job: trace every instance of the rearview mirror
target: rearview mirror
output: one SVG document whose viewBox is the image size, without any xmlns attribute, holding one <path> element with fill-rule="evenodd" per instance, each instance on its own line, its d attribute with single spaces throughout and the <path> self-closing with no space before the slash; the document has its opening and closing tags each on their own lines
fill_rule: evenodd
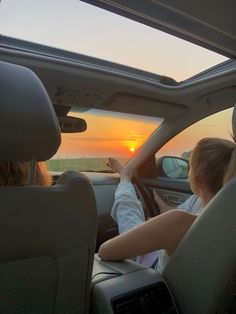
<svg viewBox="0 0 236 314">
<path fill-rule="evenodd" d="M 58 116 L 58 119 L 62 134 L 63 133 L 75 133 L 84 132 L 87 128 L 87 124 L 85 120 L 80 118 L 67 116 Z"/>
<path fill-rule="evenodd" d="M 156 165 L 157 175 L 162 177 L 166 177 L 174 179 L 186 179 L 188 176 L 189 168 L 189 164 L 187 160 L 177 157 L 166 156 L 158 159 L 157 158 Z"/>
</svg>

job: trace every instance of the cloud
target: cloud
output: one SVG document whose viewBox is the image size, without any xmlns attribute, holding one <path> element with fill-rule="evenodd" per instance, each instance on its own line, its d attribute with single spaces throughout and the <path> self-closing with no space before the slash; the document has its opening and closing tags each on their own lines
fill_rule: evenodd
<svg viewBox="0 0 236 314">
<path fill-rule="evenodd" d="M 112 137 L 108 138 L 102 137 L 104 138 L 98 137 L 81 137 L 74 138 L 76 137 L 68 138 L 66 139 L 67 143 L 68 141 L 79 142 L 119 142 L 136 141 L 145 139 L 141 136 L 136 136 L 138 137 Z"/>
</svg>

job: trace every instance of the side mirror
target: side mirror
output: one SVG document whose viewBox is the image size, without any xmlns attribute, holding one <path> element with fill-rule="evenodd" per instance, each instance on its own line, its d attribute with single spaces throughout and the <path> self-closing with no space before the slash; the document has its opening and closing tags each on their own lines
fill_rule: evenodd
<svg viewBox="0 0 236 314">
<path fill-rule="evenodd" d="M 60 127 L 62 133 L 75 133 L 84 132 L 87 128 L 87 124 L 85 120 L 80 118 L 67 116 L 58 116 L 58 119 Z"/>
<path fill-rule="evenodd" d="M 157 175 L 162 177 L 166 177 L 174 179 L 186 179 L 188 176 L 189 168 L 189 164 L 187 160 L 177 157 L 165 156 L 158 159 L 157 158 L 156 165 Z"/>
</svg>

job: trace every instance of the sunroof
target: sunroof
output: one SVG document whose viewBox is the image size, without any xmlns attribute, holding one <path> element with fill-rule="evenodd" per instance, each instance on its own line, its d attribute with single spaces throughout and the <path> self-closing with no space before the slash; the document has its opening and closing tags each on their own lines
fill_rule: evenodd
<svg viewBox="0 0 236 314">
<path fill-rule="evenodd" d="M 2 0 L 0 3 L 0 26 L 1 34 L 79 53 L 94 57 L 111 61 L 161 75 L 173 77 L 176 81 L 181 81 L 209 68 L 226 60 L 226 58 L 218 54 L 183 40 L 134 21 L 77 0 L 49 0 L 34 1 L 30 0 L 12 1 Z"/>
</svg>

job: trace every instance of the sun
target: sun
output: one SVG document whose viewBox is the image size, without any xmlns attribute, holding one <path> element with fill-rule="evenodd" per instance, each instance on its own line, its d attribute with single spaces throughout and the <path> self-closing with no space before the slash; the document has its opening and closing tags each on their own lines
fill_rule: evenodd
<svg viewBox="0 0 236 314">
<path fill-rule="evenodd" d="M 135 148 L 134 147 L 130 147 L 129 151 L 130 150 L 132 152 L 136 151 L 135 150 Z"/>
</svg>

